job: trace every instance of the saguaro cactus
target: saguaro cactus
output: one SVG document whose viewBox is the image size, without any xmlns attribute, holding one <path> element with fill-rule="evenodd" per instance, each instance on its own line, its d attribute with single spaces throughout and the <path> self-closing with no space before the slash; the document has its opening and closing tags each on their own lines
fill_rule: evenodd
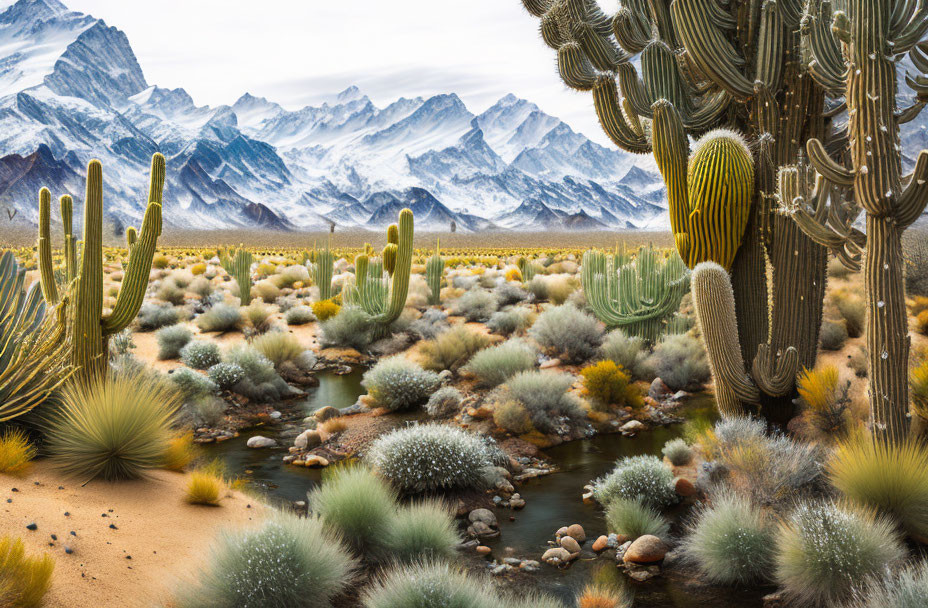
<svg viewBox="0 0 928 608">
<path fill-rule="evenodd" d="M 314 284 L 318 287 L 320 293 L 319 300 L 325 300 L 331 299 L 333 295 L 332 291 L 332 280 L 334 272 L 334 256 L 327 244 L 326 249 L 319 251 L 313 249 L 311 273 Z"/>
<path fill-rule="evenodd" d="M 246 306 L 250 304 L 252 283 L 251 268 L 253 264 L 253 254 L 242 246 L 237 249 L 227 250 L 224 249 L 220 251 L 220 263 L 229 275 L 235 279 L 239 289 L 239 296 L 241 305 Z"/>
<path fill-rule="evenodd" d="M 440 294 L 442 277 L 445 267 L 445 260 L 440 254 L 440 244 L 437 239 L 435 252 L 428 260 L 426 266 L 426 281 L 430 291 L 428 302 L 431 306 L 440 305 L 441 299 Z"/>
<path fill-rule="evenodd" d="M 108 337 L 125 329 L 135 317 L 141 305 L 147 288 L 152 261 L 162 226 L 162 194 L 165 175 L 165 159 L 160 153 L 152 157 L 148 201 L 138 242 L 130 249 L 128 266 L 114 307 L 110 315 L 103 315 L 103 252 L 102 237 L 103 215 L 103 179 L 102 166 L 98 160 L 91 161 L 88 166 L 83 226 L 83 248 L 70 310 L 71 363 L 80 379 L 89 382 L 107 371 Z M 53 276 L 42 267 L 43 292 L 48 293 L 50 285 L 46 286 L 47 276 Z M 45 266 L 44 257 L 40 255 L 40 265 Z M 40 195 L 40 215 L 43 204 Z"/>
</svg>

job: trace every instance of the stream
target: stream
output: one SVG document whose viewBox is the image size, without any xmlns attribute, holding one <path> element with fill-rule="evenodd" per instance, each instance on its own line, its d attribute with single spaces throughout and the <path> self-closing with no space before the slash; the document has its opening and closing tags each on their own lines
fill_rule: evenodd
<svg viewBox="0 0 928 608">
<path fill-rule="evenodd" d="M 528 504 L 522 511 L 496 510 L 501 536 L 485 542 L 493 549 L 493 558 L 515 557 L 538 560 L 559 527 L 577 523 L 584 527 L 588 539 L 582 556 L 567 569 L 557 569 L 544 565 L 538 574 L 531 575 L 533 587 L 570 601 L 587 585 L 594 580 L 619 586 L 633 586 L 636 607 L 659 608 L 762 608 L 761 597 L 772 589 L 743 589 L 704 585 L 685 577 L 685 572 L 671 570 L 653 580 L 643 583 L 632 582 L 610 559 L 593 557 L 588 548 L 594 539 L 607 532 L 602 511 L 598 506 L 582 504 L 583 485 L 608 472 L 619 458 L 641 454 L 660 455 L 662 446 L 669 440 L 683 435 L 684 426 L 679 424 L 652 429 L 630 438 L 619 435 L 600 435 L 588 440 L 571 442 L 546 450 L 545 455 L 559 469 L 556 473 L 523 482 L 517 490 Z M 243 477 L 274 500 L 290 503 L 306 499 L 307 492 L 320 482 L 323 470 L 285 465 L 281 462 L 293 440 L 293 430 L 287 431 L 284 425 L 266 425 L 242 432 L 239 438 L 205 446 L 209 455 L 222 461 L 231 475 Z M 306 416 L 326 405 L 341 408 L 351 406 L 364 391 L 360 384 L 363 370 L 357 369 L 348 374 L 339 375 L 329 372 L 318 374 L 320 382 L 302 403 Z M 683 406 L 682 412 L 688 420 L 713 422 L 717 417 L 714 401 L 709 395 L 696 395 Z M 248 437 L 261 435 L 279 440 L 277 448 L 251 449 L 245 447 Z M 667 515 L 672 521 L 680 516 L 671 510 Z"/>
</svg>

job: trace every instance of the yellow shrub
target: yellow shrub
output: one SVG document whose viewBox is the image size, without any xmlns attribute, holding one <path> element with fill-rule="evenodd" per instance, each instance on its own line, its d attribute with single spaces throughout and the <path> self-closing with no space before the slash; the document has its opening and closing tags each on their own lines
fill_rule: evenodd
<svg viewBox="0 0 928 608">
<path fill-rule="evenodd" d="M 193 442 L 193 435 L 192 430 L 171 439 L 164 457 L 164 468 L 173 471 L 181 471 L 187 467 L 197 456 L 197 449 Z"/>
<path fill-rule="evenodd" d="M 620 366 L 610 360 L 605 360 L 583 368 L 580 372 L 585 393 L 591 398 L 594 408 L 601 411 L 613 406 L 622 407 L 626 405 L 637 408 L 644 404 L 639 390 L 631 381 L 630 375 Z"/>
<path fill-rule="evenodd" d="M 928 359 L 911 369 L 910 378 L 912 406 L 914 413 L 928 421 Z"/>
<path fill-rule="evenodd" d="M 27 471 L 36 453 L 36 449 L 30 443 L 25 433 L 19 428 L 6 429 L 0 437 L 0 473 L 10 475 L 20 475 Z"/>
<path fill-rule="evenodd" d="M 216 506 L 219 502 L 221 493 L 224 485 L 224 481 L 221 476 L 209 468 L 205 468 L 191 473 L 187 484 L 185 496 L 185 501 L 190 504 Z"/>
<path fill-rule="evenodd" d="M 257 272 L 260 276 L 269 277 L 277 272 L 277 266 L 273 264 L 264 262 L 258 265 Z"/>
<path fill-rule="evenodd" d="M 347 424 L 341 417 L 335 417 L 320 423 L 317 429 L 329 436 L 339 433 L 347 429 Z"/>
<path fill-rule="evenodd" d="M 505 275 L 505 279 L 510 282 L 517 281 L 521 282 L 522 278 L 521 271 L 517 268 L 513 267 L 508 270 Z"/>
<path fill-rule="evenodd" d="M 313 313 L 320 322 L 326 321 L 338 314 L 340 310 L 340 306 L 331 300 L 321 300 L 312 304 Z"/>
<path fill-rule="evenodd" d="M 519 403 L 515 401 L 506 401 L 496 406 L 493 413 L 493 418 L 496 425 L 514 434 L 522 434 L 530 432 L 533 428 L 530 417 L 527 410 Z"/>
<path fill-rule="evenodd" d="M 916 317 L 928 309 L 928 297 L 924 296 L 917 296 L 913 298 L 913 302 L 911 306 L 911 314 Z"/>
<path fill-rule="evenodd" d="M 190 269 L 192 274 L 196 276 L 204 274 L 207 268 L 206 264 L 202 262 L 193 265 Z"/>
<path fill-rule="evenodd" d="M 12 606 L 18 608 L 35 608 L 42 605 L 44 597 L 50 586 L 54 567 L 53 559 L 44 553 L 41 558 L 26 556 L 23 541 L 9 537 L 0 537 L 0 599 L 4 606 Z"/>
<path fill-rule="evenodd" d="M 921 334 L 928 335 L 928 310 L 924 310 L 916 316 L 916 331 Z"/>
<path fill-rule="evenodd" d="M 577 604 L 578 608 L 624 608 L 631 605 L 631 598 L 628 592 L 623 588 L 618 588 L 608 587 L 602 584 L 591 584 L 586 587 L 581 595 L 577 600 Z"/>
<path fill-rule="evenodd" d="M 839 378 L 838 369 L 832 365 L 828 365 L 813 370 L 805 369 L 799 379 L 797 388 L 800 396 L 809 408 L 817 411 L 821 411 L 829 407 L 834 401 Z"/>
<path fill-rule="evenodd" d="M 166 269 L 169 265 L 169 260 L 164 254 L 158 253 L 153 256 L 152 266 L 157 269 Z"/>
<path fill-rule="evenodd" d="M 818 438 L 824 441 L 830 441 L 845 436 L 849 427 L 846 414 L 850 401 L 848 394 L 850 383 L 840 384 L 838 369 L 833 365 L 819 367 L 813 370 L 805 369 L 800 376 L 797 387 L 800 396 L 808 408 L 807 416 L 811 425 L 810 430 L 818 434 Z"/>
</svg>

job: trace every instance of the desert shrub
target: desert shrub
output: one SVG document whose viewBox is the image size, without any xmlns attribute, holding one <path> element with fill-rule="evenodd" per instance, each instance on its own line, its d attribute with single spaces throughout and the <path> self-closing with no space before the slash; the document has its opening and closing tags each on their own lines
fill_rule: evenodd
<svg viewBox="0 0 928 608">
<path fill-rule="evenodd" d="M 833 257 L 828 263 L 827 268 L 827 272 L 828 276 L 841 279 L 849 277 L 853 271 L 845 266 L 837 257 Z"/>
<path fill-rule="evenodd" d="M 209 378 L 189 368 L 179 368 L 172 372 L 169 377 L 175 384 L 185 398 L 190 399 L 199 396 L 215 393 L 219 388 Z"/>
<path fill-rule="evenodd" d="M 244 308 L 240 308 L 252 331 L 260 334 L 266 332 L 271 326 L 270 318 L 273 312 L 272 308 L 260 301 L 256 300 Z"/>
<path fill-rule="evenodd" d="M 844 322 L 835 322 L 825 320 L 821 327 L 819 340 L 821 348 L 828 351 L 837 351 L 842 349 L 849 336 L 848 331 Z"/>
<path fill-rule="evenodd" d="M 379 437 L 370 447 L 367 458 L 371 465 L 382 475 L 403 491 L 411 493 L 440 490 L 477 488 L 483 485 L 485 468 L 492 465 L 486 444 L 478 437 L 455 427 L 437 424 L 421 424 L 395 430 Z"/>
<path fill-rule="evenodd" d="M 184 304 L 185 298 L 185 290 L 178 285 L 171 279 L 167 279 L 161 282 L 155 293 L 155 296 L 162 301 L 167 302 L 173 305 L 180 305 Z"/>
<path fill-rule="evenodd" d="M 211 282 L 206 277 L 199 276 L 191 282 L 189 290 L 203 301 L 207 301 L 213 293 L 214 290 Z"/>
<path fill-rule="evenodd" d="M 928 358 L 911 367 L 909 381 L 911 389 L 912 412 L 913 416 L 917 416 L 924 420 L 928 420 Z"/>
<path fill-rule="evenodd" d="M 867 378 L 869 362 L 866 348 L 859 344 L 856 348 L 852 349 L 852 353 L 848 356 L 848 360 L 847 364 L 849 369 L 853 371 L 856 377 L 861 378 Z"/>
<path fill-rule="evenodd" d="M 597 583 L 593 583 L 586 586 L 577 599 L 577 608 L 632 608 L 633 602 L 633 597 L 631 592 L 624 586 L 618 586 L 610 584 Z"/>
<path fill-rule="evenodd" d="M 408 409 L 425 403 L 441 383 L 437 373 L 420 368 L 422 367 L 400 355 L 381 360 L 364 374 L 362 383 L 377 406 L 393 410 Z"/>
<path fill-rule="evenodd" d="M 494 387 L 505 382 L 516 374 L 534 368 L 537 358 L 537 353 L 534 347 L 521 339 L 515 338 L 503 343 L 483 350 L 475 354 L 463 369 L 477 377 L 479 385 L 483 387 Z"/>
<path fill-rule="evenodd" d="M 567 391 L 575 381 L 575 376 L 564 373 L 543 371 L 524 371 L 514 376 L 507 383 L 508 392 L 511 397 L 525 407 L 529 414 L 533 427 L 544 433 L 556 432 L 560 425 L 560 419 L 567 423 L 573 424 L 583 419 L 584 415 L 579 398 Z"/>
<path fill-rule="evenodd" d="M 668 539 L 670 528 L 668 522 L 662 517 L 658 511 L 635 498 L 628 498 L 616 497 L 608 503 L 606 507 L 605 518 L 608 530 L 620 536 L 625 540 L 632 540 L 644 535 L 652 535 L 664 539 Z"/>
<path fill-rule="evenodd" d="M 272 302 L 280 296 L 280 289 L 272 280 L 263 280 L 255 283 L 252 288 L 252 294 L 266 302 Z"/>
<path fill-rule="evenodd" d="M 911 295 L 922 296 L 928 296 L 928 237 L 928 233 L 923 229 L 914 229 L 906 232 L 903 237 L 903 252 L 906 264 L 905 280 L 906 284 L 906 292 Z"/>
<path fill-rule="evenodd" d="M 46 436 L 46 447 L 56 466 L 68 475 L 86 480 L 97 478 L 112 480 L 138 478 L 145 470 L 160 467 L 171 440 L 170 424 L 181 402 L 180 392 L 163 379 L 148 373 L 126 372 L 112 372 L 104 378 L 67 384 L 63 390 L 61 407 L 49 421 Z"/>
<path fill-rule="evenodd" d="M 333 531 L 360 555 L 382 556 L 384 539 L 389 535 L 394 516 L 396 494 L 387 484 L 370 470 L 361 466 L 340 466 L 326 471 L 323 482 L 310 493 L 308 499 L 312 512 L 322 518 L 325 526 Z"/>
<path fill-rule="evenodd" d="M 923 561 L 907 567 L 895 574 L 873 579 L 866 585 L 856 590 L 854 600 L 847 604 L 847 608 L 922 608 L 928 595 L 928 562 Z"/>
<path fill-rule="evenodd" d="M 140 309 L 136 317 L 136 323 L 139 331 L 153 331 L 157 329 L 178 323 L 179 319 L 179 313 L 169 304 L 144 303 Z"/>
<path fill-rule="evenodd" d="M 206 370 L 220 362 L 221 358 L 218 346 L 213 342 L 202 340 L 192 340 L 180 350 L 181 361 L 191 369 Z"/>
<path fill-rule="evenodd" d="M 535 302 L 543 302 L 548 300 L 548 288 L 547 279 L 543 276 L 537 275 L 525 285 L 526 290 L 531 294 L 532 298 Z"/>
<path fill-rule="evenodd" d="M 433 393 L 426 404 L 425 409 L 429 416 L 434 417 L 441 417 L 453 415 L 460 409 L 463 399 L 463 395 L 456 388 L 449 386 L 445 386 L 440 388 Z"/>
<path fill-rule="evenodd" d="M 528 294 L 519 284 L 510 282 L 503 282 L 496 286 L 493 293 L 496 298 L 498 308 L 509 306 L 521 302 L 527 298 Z"/>
<path fill-rule="evenodd" d="M 226 402 L 211 394 L 202 394 L 189 399 L 185 405 L 185 412 L 197 427 L 201 426 L 214 427 L 218 425 L 223 419 L 226 406 Z"/>
<path fill-rule="evenodd" d="M 600 349 L 600 354 L 603 359 L 612 361 L 629 372 L 634 380 L 652 380 L 653 372 L 648 364 L 649 351 L 646 344 L 642 338 L 635 336 L 628 336 L 623 330 L 617 329 L 606 334 Z"/>
<path fill-rule="evenodd" d="M 916 317 L 924 311 L 928 309 L 928 296 L 916 296 L 912 298 L 910 309 L 911 315 Z"/>
<path fill-rule="evenodd" d="M 518 402 L 514 401 L 504 401 L 496 405 L 493 414 L 494 423 L 501 428 L 514 434 L 522 434 L 530 432 L 533 428 L 531 418 L 528 412 L 524 406 Z"/>
<path fill-rule="evenodd" d="M 774 566 L 775 527 L 762 512 L 747 499 L 737 494 L 728 492 L 714 496 L 710 504 L 699 509 L 683 544 L 683 553 L 694 564 L 704 577 L 713 582 L 724 584 L 747 584 L 766 579 L 770 576 Z"/>
<path fill-rule="evenodd" d="M 655 456 L 639 455 L 620 459 L 612 471 L 605 476 L 593 482 L 593 496 L 600 504 L 607 505 L 617 498 L 633 499 L 640 500 L 644 505 L 655 508 L 661 508 L 677 503 L 677 496 L 674 489 L 672 472 Z"/>
<path fill-rule="evenodd" d="M 848 414 L 850 382 L 840 383 L 838 369 L 832 365 L 818 367 L 813 370 L 805 369 L 800 375 L 797 385 L 798 392 L 807 409 L 807 417 L 816 437 L 823 441 L 831 441 L 846 436 L 850 422 Z"/>
<path fill-rule="evenodd" d="M 832 484 L 850 500 L 865 507 L 876 509 L 889 516 L 909 534 L 917 538 L 928 539 L 928 447 L 914 438 L 902 443 L 890 443 L 863 436 L 859 436 L 839 444 L 828 464 L 828 473 Z"/>
<path fill-rule="evenodd" d="M 207 569 L 203 572 L 198 586 L 181 596 L 177 602 L 178 608 L 204 608 L 232 606 L 244 608 L 331 608 L 331 599 L 343 592 L 353 577 L 355 563 L 336 538 L 326 532 L 320 520 L 277 513 L 256 529 L 223 533 L 213 550 Z"/>
<path fill-rule="evenodd" d="M 920 312 L 916 317 L 915 326 L 917 332 L 923 335 L 928 335 L 928 310 Z"/>
<path fill-rule="evenodd" d="M 214 506 L 218 505 L 221 497 L 221 493 L 224 487 L 224 479 L 214 471 L 207 468 L 199 470 L 193 471 L 190 475 L 187 482 L 184 499 L 189 504 L 209 506 Z"/>
<path fill-rule="evenodd" d="M 44 604 L 44 597 L 51 585 L 54 563 L 51 557 L 44 553 L 41 557 L 30 556 L 26 554 L 25 546 L 21 539 L 4 536 L 0 538 L 0 599 L 4 606 L 15 608 L 38 608 Z"/>
<path fill-rule="evenodd" d="M 339 346 L 350 347 L 361 350 L 369 346 L 373 339 L 373 324 L 370 316 L 361 307 L 348 306 L 341 308 L 340 312 L 331 318 L 319 316 L 315 304 L 313 308 L 316 316 L 321 322 L 321 336 L 320 340 L 323 346 Z"/>
<path fill-rule="evenodd" d="M 549 308 L 540 314 L 529 331 L 529 335 L 544 348 L 560 357 L 564 361 L 570 363 L 581 363 L 593 357 L 602 343 L 603 327 L 595 318 L 570 305 L 563 305 Z"/>
<path fill-rule="evenodd" d="M 245 374 L 244 370 L 236 364 L 220 362 L 210 367 L 207 371 L 209 379 L 214 383 L 222 390 L 226 390 L 230 389 L 244 378 Z"/>
<path fill-rule="evenodd" d="M 463 569 L 441 562 L 426 562 L 414 564 L 389 572 L 365 591 L 362 597 L 363 608 L 500 608 L 502 603 L 485 580 L 468 576 Z"/>
<path fill-rule="evenodd" d="M 410 325 L 410 331 L 418 335 L 425 340 L 429 340 L 434 338 L 445 331 L 450 327 L 447 322 L 448 314 L 437 308 L 429 308 L 424 312 L 420 318 L 413 321 Z"/>
<path fill-rule="evenodd" d="M 286 311 L 285 316 L 286 323 L 293 326 L 304 325 L 314 321 L 316 318 L 309 306 L 298 305 L 300 306 L 295 306 Z"/>
<path fill-rule="evenodd" d="M 134 343 L 132 331 L 127 328 L 111 336 L 109 343 L 109 349 L 111 356 L 117 357 L 129 355 L 131 350 L 137 347 Z"/>
<path fill-rule="evenodd" d="M 283 286 L 292 287 L 294 283 L 301 282 L 306 283 L 310 278 L 308 270 L 305 266 L 299 265 L 292 265 L 284 268 L 279 271 L 278 275 L 280 278 Z"/>
<path fill-rule="evenodd" d="M 167 268 L 169 266 L 170 262 L 168 258 L 163 254 L 157 253 L 153 256 L 152 263 L 153 268 L 162 270 Z"/>
<path fill-rule="evenodd" d="M 585 367 L 580 372 L 585 393 L 589 397 L 595 410 L 606 411 L 613 407 L 622 407 L 629 406 L 635 408 L 643 407 L 643 400 L 639 389 L 631 381 L 631 376 L 622 368 L 609 359 Z"/>
<path fill-rule="evenodd" d="M 314 315 L 320 322 L 324 322 L 334 317 L 340 313 L 341 308 L 338 304 L 331 300 L 321 300 L 312 304 L 312 311 Z"/>
<path fill-rule="evenodd" d="M 507 336 L 524 331 L 530 327 L 533 319 L 532 310 L 521 306 L 514 306 L 509 308 L 495 312 L 489 319 L 486 324 L 489 329 L 495 333 Z"/>
<path fill-rule="evenodd" d="M 831 297 L 832 302 L 844 320 L 847 331 L 850 338 L 855 338 L 860 336 L 863 332 L 866 320 L 866 303 L 863 297 L 845 290 L 840 290 L 833 293 Z"/>
<path fill-rule="evenodd" d="M 158 330 L 155 335 L 159 346 L 158 359 L 162 360 L 175 359 L 179 357 L 181 349 L 189 343 L 193 337 L 193 333 L 188 329 L 181 325 L 172 325 Z"/>
<path fill-rule="evenodd" d="M 225 357 L 227 363 L 238 365 L 244 372 L 244 377 L 230 389 L 257 402 L 268 402 L 277 401 L 292 391 L 289 386 L 277 373 L 272 362 L 266 357 L 255 349 L 248 345 L 241 344 L 234 347 L 227 352 Z"/>
<path fill-rule="evenodd" d="M 565 276 L 550 277 L 547 281 L 547 299 L 557 306 L 563 305 L 577 289 L 577 285 L 575 281 Z"/>
<path fill-rule="evenodd" d="M 252 347 L 265 356 L 277 367 L 286 362 L 297 364 L 306 350 L 297 338 L 291 334 L 279 331 L 272 331 L 255 338 L 252 342 Z"/>
<path fill-rule="evenodd" d="M 682 438 L 676 438 L 665 443 L 662 449 L 662 454 L 675 466 L 684 466 L 690 463 L 693 457 L 692 449 Z"/>
<path fill-rule="evenodd" d="M 455 371 L 466 363 L 476 353 L 489 344 L 489 339 L 484 335 L 466 326 L 457 325 L 441 333 L 433 339 L 427 341 L 420 346 L 420 353 L 423 359 L 423 367 L 428 370 L 437 371 L 449 370 Z"/>
<path fill-rule="evenodd" d="M 846 508 L 830 502 L 814 503 L 801 503 L 781 526 L 777 535 L 775 578 L 789 599 L 800 605 L 828 605 L 847 599 L 854 585 L 880 573 L 900 560 L 905 553 L 891 522 L 885 519 L 873 517 L 869 513 Z"/>
<path fill-rule="evenodd" d="M 464 317 L 469 321 L 477 321 L 482 322 L 487 321 L 490 317 L 497 309 L 497 300 L 491 293 L 480 289 L 471 289 L 452 302 L 450 307 L 453 314 Z"/>
<path fill-rule="evenodd" d="M 205 262 L 200 262 L 193 265 L 190 270 L 192 275 L 197 276 L 202 275 L 207 271 L 207 266 Z"/>
<path fill-rule="evenodd" d="M 701 342 L 688 334 L 665 335 L 655 346 L 649 362 L 657 376 L 661 378 L 671 390 L 693 390 L 702 387 L 711 377 L 710 369 L 705 350 Z"/>
<path fill-rule="evenodd" d="M 457 546 L 460 541 L 453 510 L 446 503 L 436 500 L 424 500 L 400 508 L 390 521 L 385 541 L 391 559 L 404 563 L 409 563 L 415 560 L 449 559 L 455 556 Z"/>
<path fill-rule="evenodd" d="M 242 317 L 239 307 L 220 303 L 215 305 L 196 319 L 196 324 L 202 332 L 228 332 L 236 329 L 242 321 Z"/>
<path fill-rule="evenodd" d="M 27 435 L 20 427 L 10 427 L 0 432 L 0 474 L 19 476 L 29 470 L 32 460 L 37 454 L 36 448 L 31 444 Z"/>
</svg>

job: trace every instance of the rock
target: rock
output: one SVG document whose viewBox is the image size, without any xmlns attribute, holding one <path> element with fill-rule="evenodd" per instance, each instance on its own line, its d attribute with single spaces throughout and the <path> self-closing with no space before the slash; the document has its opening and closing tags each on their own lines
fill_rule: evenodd
<svg viewBox="0 0 928 608">
<path fill-rule="evenodd" d="M 643 535 L 634 541 L 627 549 L 623 557 L 624 562 L 629 562 L 643 564 L 650 564 L 662 561 L 668 551 L 668 547 L 658 537 L 651 535 Z"/>
<path fill-rule="evenodd" d="M 282 414 L 280 411 L 274 410 L 269 414 L 269 418 L 273 420 L 278 420 L 282 418 Z"/>
<path fill-rule="evenodd" d="M 777 591 L 764 596 L 762 599 L 764 608 L 778 608 L 787 605 L 785 593 L 781 591 Z"/>
<path fill-rule="evenodd" d="M 676 477 L 673 482 L 675 491 L 680 497 L 690 497 L 695 495 L 698 492 L 692 482 L 685 478 L 681 477 Z"/>
<path fill-rule="evenodd" d="M 560 546 L 565 549 L 572 554 L 579 553 L 581 549 L 580 545 L 577 540 L 576 540 L 570 536 L 565 536 L 560 539 Z"/>
<path fill-rule="evenodd" d="M 516 510 L 524 508 L 526 504 L 525 500 L 521 498 L 520 494 L 516 493 L 511 496 L 509 503 L 511 508 Z"/>
<path fill-rule="evenodd" d="M 579 544 L 585 542 L 586 538 L 585 532 L 583 528 L 580 524 L 573 524 L 567 528 L 567 535 L 575 539 Z"/>
<path fill-rule="evenodd" d="M 319 422 L 324 422 L 327 420 L 338 417 L 342 414 L 338 409 L 331 406 L 324 406 L 314 412 L 314 418 Z"/>
<path fill-rule="evenodd" d="M 641 582 L 646 581 L 660 574 L 659 568 L 655 567 L 644 568 L 638 567 L 633 567 L 628 570 L 628 576 L 634 580 Z"/>
<path fill-rule="evenodd" d="M 262 436 L 258 435 L 252 437 L 247 440 L 246 445 L 249 448 L 268 448 L 277 446 L 276 440 Z"/>
<path fill-rule="evenodd" d="M 561 547 L 557 547 L 546 550 L 542 557 L 542 561 L 549 564 L 557 566 L 571 562 L 571 554 L 565 549 Z"/>
<path fill-rule="evenodd" d="M 539 367 L 541 369 L 547 369 L 557 367 L 561 365 L 560 359 L 554 358 L 543 362 Z"/>
<path fill-rule="evenodd" d="M 487 555 L 491 553 L 491 548 L 487 546 L 481 545 L 480 545 L 476 547 L 476 552 L 481 555 Z"/>
<path fill-rule="evenodd" d="M 475 536 L 485 538 L 491 538 L 499 536 L 500 532 L 492 528 L 482 521 L 475 521 L 468 530 Z"/>
<path fill-rule="evenodd" d="M 507 557 L 502 560 L 505 564 L 512 566 L 517 567 L 521 566 L 522 561 L 518 558 L 512 557 Z"/>
<path fill-rule="evenodd" d="M 568 535 L 568 528 L 569 527 L 565 526 L 560 528 L 556 531 L 555 536 L 558 538 Z"/>
<path fill-rule="evenodd" d="M 502 493 L 509 495 L 514 494 L 515 489 L 511 482 L 504 478 L 498 480 L 495 485 L 497 489 Z"/>
<path fill-rule="evenodd" d="M 321 437 L 318 431 L 312 430 L 306 430 L 297 436 L 294 442 L 294 447 L 303 450 L 311 449 L 321 444 Z"/>
<path fill-rule="evenodd" d="M 602 535 L 595 540 L 592 546 L 593 551 L 598 553 L 608 548 L 608 536 Z"/>
<path fill-rule="evenodd" d="M 540 567 L 540 562 L 533 560 L 522 560 L 519 566 L 520 569 L 526 572 L 533 572 L 537 571 Z"/>
<path fill-rule="evenodd" d="M 468 518 L 470 522 L 475 523 L 480 522 L 490 527 L 494 528 L 498 526 L 498 522 L 496 517 L 493 512 L 488 509 L 481 508 L 479 509 L 475 509 L 469 513 Z"/>
<path fill-rule="evenodd" d="M 620 427 L 620 431 L 627 434 L 634 433 L 644 430 L 648 427 L 640 421 L 636 420 L 631 420 Z"/>
<path fill-rule="evenodd" d="M 655 378 L 650 385 L 648 392 L 648 396 L 659 402 L 667 398 L 667 396 L 671 394 L 671 389 L 659 378 Z"/>
<path fill-rule="evenodd" d="M 680 390 L 673 394 L 672 399 L 675 401 L 680 401 L 690 396 L 690 393 L 686 392 L 687 391 Z"/>
<path fill-rule="evenodd" d="M 308 455 L 305 459 L 304 466 L 310 468 L 321 468 L 326 467 L 330 464 L 327 459 L 321 456 L 315 455 Z"/>
</svg>

